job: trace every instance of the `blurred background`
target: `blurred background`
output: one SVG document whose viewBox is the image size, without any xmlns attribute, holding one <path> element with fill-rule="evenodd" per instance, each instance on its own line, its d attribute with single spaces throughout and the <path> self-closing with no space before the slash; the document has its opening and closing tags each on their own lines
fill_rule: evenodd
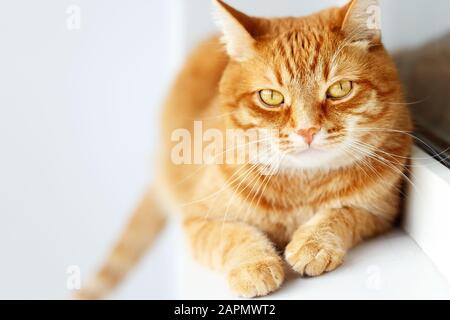
<svg viewBox="0 0 450 320">
<path fill-rule="evenodd" d="M 173 77 L 187 53 L 199 40 L 216 30 L 211 18 L 211 0 L 40 0 L 0 0 L 0 298 L 67 298 L 70 294 L 67 288 L 68 268 L 77 265 L 84 280 L 101 261 L 152 177 L 152 164 L 158 145 L 158 122 L 161 104 Z M 391 53 L 418 47 L 447 33 L 450 29 L 450 2 L 446 0 L 382 0 L 383 39 Z M 179 264 L 179 232 L 171 225 L 159 239 L 155 249 L 142 262 L 114 298 L 177 298 L 178 276 L 182 275 Z M 346 1 L 316 0 L 229 0 L 228 3 L 251 15 L 272 16 L 305 15 L 331 5 L 342 5 Z"/>
</svg>

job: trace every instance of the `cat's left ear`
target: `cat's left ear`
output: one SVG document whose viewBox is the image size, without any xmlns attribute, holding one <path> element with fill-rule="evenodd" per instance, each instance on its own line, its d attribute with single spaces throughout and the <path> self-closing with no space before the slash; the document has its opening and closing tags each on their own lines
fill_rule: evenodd
<svg viewBox="0 0 450 320">
<path fill-rule="evenodd" d="M 226 4 L 220 0 L 212 0 L 216 8 L 214 13 L 215 19 L 223 34 L 222 40 L 225 44 L 229 56 L 237 61 L 244 61 L 249 59 L 254 55 L 256 42 L 252 35 L 252 31 L 256 26 L 256 18 L 250 17 Z"/>
<path fill-rule="evenodd" d="M 341 29 L 349 41 L 358 44 L 368 47 L 381 44 L 381 8 L 378 0 L 353 0 L 342 8 L 343 14 L 343 21 Z"/>
</svg>

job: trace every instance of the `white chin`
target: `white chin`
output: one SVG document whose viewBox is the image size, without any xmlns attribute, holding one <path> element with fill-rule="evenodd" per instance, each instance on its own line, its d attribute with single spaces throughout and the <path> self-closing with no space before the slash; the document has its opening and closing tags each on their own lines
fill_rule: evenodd
<svg viewBox="0 0 450 320">
<path fill-rule="evenodd" d="M 286 169 L 290 170 L 295 169 L 306 169 L 304 170 L 313 169 L 335 169 L 349 164 L 349 159 L 343 156 L 342 153 L 337 150 L 325 150 L 309 149 L 302 152 L 296 153 L 287 154 L 282 160 L 280 164 L 280 169 Z"/>
</svg>

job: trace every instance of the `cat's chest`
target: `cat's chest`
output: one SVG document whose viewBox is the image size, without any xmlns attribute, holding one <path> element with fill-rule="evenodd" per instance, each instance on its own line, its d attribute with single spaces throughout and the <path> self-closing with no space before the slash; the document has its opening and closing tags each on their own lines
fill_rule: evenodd
<svg viewBox="0 0 450 320">
<path fill-rule="evenodd" d="M 285 242 L 289 240 L 294 232 L 302 225 L 304 224 L 320 211 L 329 209 L 342 207 L 341 201 L 330 201 L 325 203 L 320 207 L 310 206 L 308 205 L 298 206 L 290 210 L 282 210 L 270 209 L 254 211 L 246 218 L 244 222 L 255 226 L 266 233 L 274 242 L 281 244 L 286 244 Z"/>
<path fill-rule="evenodd" d="M 247 215 L 238 216 L 244 222 L 255 226 L 263 231 L 276 243 L 282 246 L 286 244 L 297 229 L 320 211 L 331 209 L 340 208 L 349 202 L 345 184 L 329 183 L 324 183 L 320 186 L 312 184 L 310 185 L 292 183 L 283 185 L 283 187 L 271 189 L 263 194 L 259 194 L 257 202 L 247 201 L 247 199 L 241 200 L 240 208 L 246 208 Z"/>
<path fill-rule="evenodd" d="M 284 244 L 298 227 L 305 223 L 319 211 L 342 206 L 342 196 L 346 196 L 346 190 L 349 183 L 334 176 L 325 176 L 318 179 L 297 179 L 290 177 L 272 177 L 268 184 L 264 178 L 260 180 L 253 178 L 249 184 L 246 180 L 230 183 L 229 175 L 225 176 L 219 171 L 212 171 L 202 186 L 210 186 L 207 190 L 202 187 L 202 193 L 198 198 L 208 198 L 208 216 L 213 216 L 222 220 L 240 221 L 254 226 L 266 233 L 275 243 Z"/>
</svg>

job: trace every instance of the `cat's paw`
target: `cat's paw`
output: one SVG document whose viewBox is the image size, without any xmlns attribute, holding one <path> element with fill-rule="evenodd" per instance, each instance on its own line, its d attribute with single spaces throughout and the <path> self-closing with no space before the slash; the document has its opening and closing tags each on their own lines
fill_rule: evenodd
<svg viewBox="0 0 450 320">
<path fill-rule="evenodd" d="M 262 261 L 243 264 L 231 270 L 228 275 L 228 281 L 231 289 L 240 296 L 247 298 L 250 298 L 258 296 L 264 296 L 274 291 L 280 287 L 284 279 L 284 273 L 283 264 L 280 259 L 268 259 Z"/>
<path fill-rule="evenodd" d="M 311 276 L 318 276 L 326 272 L 332 271 L 342 264 L 346 252 L 340 240 L 337 236 L 328 234 L 321 238 L 320 233 L 307 233 L 296 236 L 287 246 L 285 252 L 285 260 L 291 265 L 294 270 L 302 275 Z"/>
</svg>

